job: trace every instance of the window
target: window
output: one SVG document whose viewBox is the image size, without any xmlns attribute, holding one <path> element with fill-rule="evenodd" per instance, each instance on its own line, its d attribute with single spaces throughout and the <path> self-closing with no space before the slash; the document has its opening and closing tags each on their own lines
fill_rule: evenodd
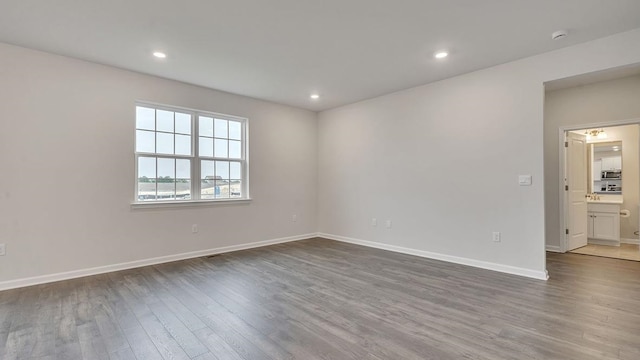
<svg viewBox="0 0 640 360">
<path fill-rule="evenodd" d="M 246 172 L 246 119 L 226 115 L 139 103 L 136 107 L 135 155 L 136 159 L 136 202 L 165 202 L 234 199 L 248 199 L 248 193 Z"/>
</svg>

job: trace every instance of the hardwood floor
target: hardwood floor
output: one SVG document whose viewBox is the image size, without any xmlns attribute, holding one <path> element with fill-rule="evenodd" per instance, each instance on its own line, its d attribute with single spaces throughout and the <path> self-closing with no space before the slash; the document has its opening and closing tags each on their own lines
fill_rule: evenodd
<svg viewBox="0 0 640 360">
<path fill-rule="evenodd" d="M 204 258 L 194 259 L 14 290 L 0 292 L 0 359 L 398 359 L 640 359 L 640 263 L 570 254 L 548 254 L 548 267 L 551 277 L 547 282 L 321 239 L 302 241 Z"/>
</svg>

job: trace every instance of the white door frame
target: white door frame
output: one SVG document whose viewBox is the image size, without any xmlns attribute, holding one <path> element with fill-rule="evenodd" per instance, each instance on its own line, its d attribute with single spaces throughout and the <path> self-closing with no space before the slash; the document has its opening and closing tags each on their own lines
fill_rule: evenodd
<svg viewBox="0 0 640 360">
<path fill-rule="evenodd" d="M 558 135 L 559 155 L 559 186 L 560 212 L 560 221 L 561 227 L 559 235 L 560 241 L 560 252 L 565 253 L 568 247 L 568 239 L 565 233 L 568 225 L 568 213 L 569 209 L 568 204 L 568 195 L 565 190 L 566 158 L 566 149 L 564 145 L 565 139 L 565 133 L 571 131 L 595 128 L 610 127 L 626 125 L 640 124 L 640 118 L 635 118 L 633 119 L 618 120 L 614 121 L 562 126 L 559 129 Z"/>
</svg>

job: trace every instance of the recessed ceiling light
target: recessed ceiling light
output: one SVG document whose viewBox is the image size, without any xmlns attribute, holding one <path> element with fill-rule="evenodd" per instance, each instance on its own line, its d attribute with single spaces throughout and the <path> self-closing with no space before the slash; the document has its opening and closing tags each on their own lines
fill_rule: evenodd
<svg viewBox="0 0 640 360">
<path fill-rule="evenodd" d="M 315 100 L 319 99 L 320 96 L 317 94 L 311 94 L 310 97 L 311 99 Z"/>
<path fill-rule="evenodd" d="M 446 51 L 440 51 L 436 53 L 435 52 L 434 57 L 437 59 L 442 59 L 447 57 L 448 56 L 448 52 Z"/>
<path fill-rule="evenodd" d="M 566 30 L 559 30 L 552 33 L 552 38 L 553 40 L 557 40 L 562 39 L 568 36 L 568 31 Z"/>
<path fill-rule="evenodd" d="M 153 53 L 153 57 L 154 56 L 158 58 L 162 58 L 162 59 L 166 58 L 167 55 L 166 54 L 162 52 L 157 52 L 157 51 Z"/>
</svg>

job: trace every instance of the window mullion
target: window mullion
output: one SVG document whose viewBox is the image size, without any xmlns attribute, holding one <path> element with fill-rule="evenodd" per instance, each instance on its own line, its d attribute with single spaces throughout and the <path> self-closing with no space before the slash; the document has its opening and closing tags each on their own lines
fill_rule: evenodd
<svg viewBox="0 0 640 360">
<path fill-rule="evenodd" d="M 241 180 L 242 182 L 241 187 L 241 191 L 244 197 L 249 197 L 248 191 L 249 187 L 248 180 L 248 167 L 246 159 L 247 159 L 247 146 L 248 140 L 247 142 L 248 135 L 247 122 L 243 122 L 241 126 L 241 137 L 240 135 L 241 143 Z"/>
<path fill-rule="evenodd" d="M 192 180 L 192 199 L 197 200 L 201 200 L 201 183 L 200 179 L 201 175 L 199 152 L 198 142 L 199 140 L 199 133 L 198 120 L 199 113 L 192 113 L 192 131 L 193 137 L 192 144 L 192 174 L 191 172 Z"/>
<path fill-rule="evenodd" d="M 139 156 L 136 152 L 135 157 L 135 187 L 134 191 L 136 201 L 139 201 L 139 186 L 140 188 L 139 181 Z"/>
<path fill-rule="evenodd" d="M 176 159 L 175 158 L 173 159 L 174 167 L 173 177 L 174 183 L 174 200 L 177 200 L 178 198 L 178 190 L 177 183 L 178 185 L 177 172 L 177 166 L 178 164 Z"/>
<path fill-rule="evenodd" d="M 158 197 L 158 157 L 155 157 L 155 194 L 155 198 L 157 201 Z"/>
<path fill-rule="evenodd" d="M 156 109 L 154 109 L 154 153 L 157 153 L 157 136 L 158 128 L 157 114 L 158 110 Z"/>
</svg>

